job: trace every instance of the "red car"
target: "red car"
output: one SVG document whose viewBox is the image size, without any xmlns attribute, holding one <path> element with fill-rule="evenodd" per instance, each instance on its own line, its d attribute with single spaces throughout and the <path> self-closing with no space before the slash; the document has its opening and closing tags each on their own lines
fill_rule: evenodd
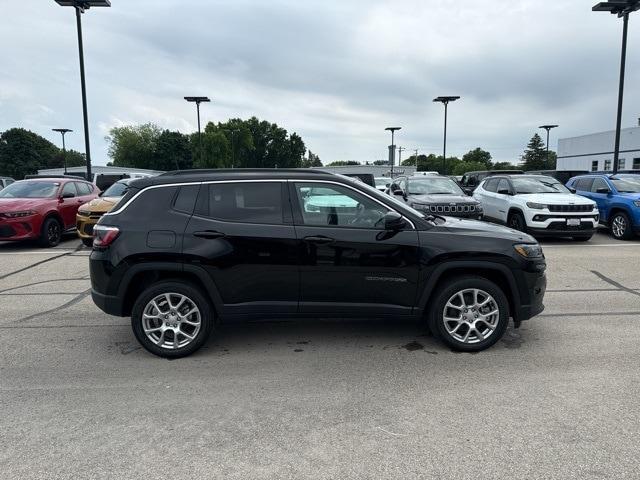
<svg viewBox="0 0 640 480">
<path fill-rule="evenodd" d="M 63 233 L 74 230 L 76 225 L 76 216 L 79 206 L 97 197 L 99 192 L 94 185 L 80 179 L 58 178 L 35 178 L 15 182 L 0 191 L 0 241 L 8 240 L 13 241 L 31 239 L 37 239 L 42 246 L 49 247 L 56 246 L 60 241 Z"/>
</svg>

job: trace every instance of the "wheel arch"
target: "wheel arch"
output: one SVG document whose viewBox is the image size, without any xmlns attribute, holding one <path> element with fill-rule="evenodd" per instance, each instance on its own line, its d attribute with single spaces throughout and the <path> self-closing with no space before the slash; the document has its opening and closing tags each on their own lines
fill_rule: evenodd
<svg viewBox="0 0 640 480">
<path fill-rule="evenodd" d="M 121 281 L 118 291 L 118 296 L 122 302 L 121 310 L 123 316 L 129 316 L 137 297 L 149 286 L 160 281 L 185 281 L 192 284 L 201 290 L 204 296 L 210 300 L 214 312 L 218 317 L 222 309 L 222 301 L 217 288 L 209 275 L 201 267 L 171 263 L 151 262 L 132 266 Z"/>
<path fill-rule="evenodd" d="M 493 282 L 501 288 L 508 299 L 510 316 L 516 315 L 518 311 L 516 307 L 520 304 L 520 295 L 516 281 L 510 268 L 506 265 L 500 263 L 484 261 L 455 261 L 440 265 L 433 270 L 422 292 L 418 305 L 419 310 L 418 313 L 422 318 L 427 311 L 430 299 L 432 299 L 439 285 L 453 278 L 472 275 L 481 277 Z"/>
</svg>

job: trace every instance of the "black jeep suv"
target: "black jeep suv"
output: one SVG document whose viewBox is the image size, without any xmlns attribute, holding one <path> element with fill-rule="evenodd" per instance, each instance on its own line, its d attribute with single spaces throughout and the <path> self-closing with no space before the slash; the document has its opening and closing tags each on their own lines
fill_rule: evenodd
<svg viewBox="0 0 640 480">
<path fill-rule="evenodd" d="M 450 347 L 463 351 L 479 351 L 492 345 L 504 334 L 510 317 L 517 325 L 542 311 L 546 284 L 544 255 L 539 245 L 527 234 L 482 222 L 424 214 L 360 181 L 322 171 L 280 170 L 227 170 L 182 172 L 134 181 L 118 205 L 98 222 L 90 264 L 93 300 L 103 311 L 116 316 L 131 316 L 134 335 L 147 350 L 164 357 L 180 357 L 192 353 L 202 345 L 221 320 L 252 317 L 390 317 L 426 320 L 432 332 Z"/>
</svg>

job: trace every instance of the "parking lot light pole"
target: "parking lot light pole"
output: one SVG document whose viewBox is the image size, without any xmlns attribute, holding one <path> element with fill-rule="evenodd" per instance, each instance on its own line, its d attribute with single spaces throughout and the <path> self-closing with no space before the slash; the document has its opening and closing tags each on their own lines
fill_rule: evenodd
<svg viewBox="0 0 640 480">
<path fill-rule="evenodd" d="M 91 7 L 111 7 L 110 0 L 54 0 L 61 6 L 71 7 L 75 8 L 76 16 L 79 56 L 83 113 L 85 145 L 87 180 L 91 181 L 92 176 L 91 167 L 90 142 L 89 137 L 88 114 L 85 73 L 84 63 L 83 42 L 81 18 L 82 13 Z"/>
<path fill-rule="evenodd" d="M 393 173 L 395 161 L 395 150 L 394 135 L 395 131 L 399 130 L 403 127 L 386 127 L 385 130 L 391 132 L 392 140 L 391 145 L 389 148 L 389 162 L 391 165 L 391 178 L 393 178 Z"/>
<path fill-rule="evenodd" d="M 614 149 L 613 174 L 617 174 L 619 161 L 620 139 L 621 123 L 623 100 L 625 70 L 628 26 L 629 14 L 640 9 L 640 0 L 611 0 L 606 2 L 601 2 L 592 7 L 592 11 L 602 11 L 617 15 L 619 18 L 623 18 L 623 27 L 620 71 L 616 125 Z"/>
<path fill-rule="evenodd" d="M 443 154 L 443 161 L 442 168 L 443 168 L 442 175 L 446 174 L 446 153 L 447 131 L 447 121 L 448 103 L 458 100 L 461 96 L 440 96 L 433 99 L 433 102 L 441 102 L 444 106 L 444 110 L 445 114 L 444 119 L 444 131 Z"/>
<path fill-rule="evenodd" d="M 201 126 L 200 117 L 200 103 L 212 101 L 208 97 L 204 96 L 185 96 L 184 99 L 188 102 L 195 103 L 197 108 L 197 112 L 198 132 L 200 154 L 202 159 L 204 155 L 202 148 Z"/>
<path fill-rule="evenodd" d="M 549 136 L 550 130 L 559 126 L 560 125 L 542 125 L 538 127 L 546 130 L 546 136 L 547 134 L 546 141 L 546 159 L 548 165 L 549 157 Z"/>
<path fill-rule="evenodd" d="M 74 131 L 69 129 L 63 128 L 55 128 L 51 130 L 54 131 L 61 133 L 62 139 L 63 151 L 63 155 L 64 173 L 66 176 L 67 172 L 66 152 L 65 139 L 65 134 Z"/>
</svg>

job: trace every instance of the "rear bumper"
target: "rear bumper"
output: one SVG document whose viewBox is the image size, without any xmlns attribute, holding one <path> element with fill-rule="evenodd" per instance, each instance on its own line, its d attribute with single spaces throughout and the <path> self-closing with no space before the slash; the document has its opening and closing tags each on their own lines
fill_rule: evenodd
<svg viewBox="0 0 640 480">
<path fill-rule="evenodd" d="M 93 301 L 97 307 L 104 312 L 110 315 L 117 316 L 124 316 L 122 299 L 117 296 L 106 295 L 98 292 L 93 288 L 91 294 Z"/>
</svg>

